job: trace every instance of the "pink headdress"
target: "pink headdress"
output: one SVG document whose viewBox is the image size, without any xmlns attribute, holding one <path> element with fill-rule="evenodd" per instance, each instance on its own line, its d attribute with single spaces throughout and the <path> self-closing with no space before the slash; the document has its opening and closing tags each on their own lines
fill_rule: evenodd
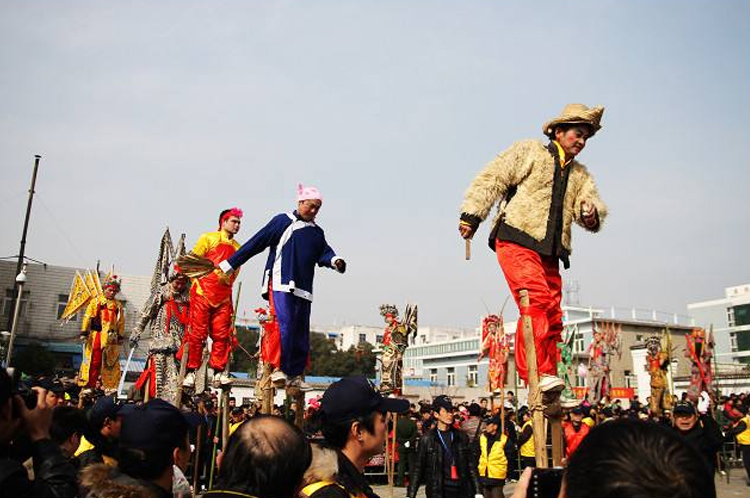
<svg viewBox="0 0 750 498">
<path fill-rule="evenodd" d="M 322 196 L 318 189 L 314 187 L 305 187 L 301 184 L 298 184 L 297 191 L 297 201 L 300 202 L 306 200 L 320 200 L 322 203 Z"/>
</svg>

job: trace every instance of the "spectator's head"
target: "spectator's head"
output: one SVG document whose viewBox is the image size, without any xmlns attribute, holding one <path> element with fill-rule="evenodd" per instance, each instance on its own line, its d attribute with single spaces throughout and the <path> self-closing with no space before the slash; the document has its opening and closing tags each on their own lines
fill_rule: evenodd
<svg viewBox="0 0 750 498">
<path fill-rule="evenodd" d="M 241 421 L 245 419 L 245 414 L 244 410 L 240 407 L 236 407 L 231 410 L 231 418 L 233 423 L 241 422 Z"/>
<path fill-rule="evenodd" d="M 679 431 L 684 433 L 690 431 L 696 425 L 698 418 L 696 410 L 693 404 L 688 401 L 681 401 L 676 404 L 673 409 L 673 421 L 674 425 Z"/>
<path fill-rule="evenodd" d="M 236 398 L 234 397 L 229 397 L 228 402 L 228 407 L 231 408 L 235 408 L 236 406 Z"/>
<path fill-rule="evenodd" d="M 97 400 L 89 412 L 89 428 L 92 432 L 87 434 L 87 438 L 91 435 L 95 440 L 101 438 L 110 441 L 114 441 L 119 438 L 121 430 L 122 418 L 120 415 L 121 406 L 115 400 L 113 396 L 103 396 Z"/>
<path fill-rule="evenodd" d="M 382 451 L 386 434 L 385 413 L 390 412 L 402 413 L 409 409 L 408 400 L 383 397 L 364 376 L 354 376 L 342 379 L 332 384 L 322 396 L 320 413 L 322 433 L 328 445 L 345 452 L 352 462 L 367 455 L 372 456 Z"/>
<path fill-rule="evenodd" d="M 481 408 L 479 404 L 475 403 L 471 403 L 468 408 L 468 412 L 470 416 L 475 417 L 479 417 L 481 414 Z"/>
<path fill-rule="evenodd" d="M 484 420 L 485 425 L 483 430 L 485 434 L 493 436 L 496 435 L 501 424 L 500 415 L 495 415 L 495 416 L 488 418 Z"/>
<path fill-rule="evenodd" d="M 570 412 L 570 420 L 573 426 L 577 428 L 581 425 L 584 415 L 583 409 L 579 406 L 573 408 Z"/>
<path fill-rule="evenodd" d="M 454 407 L 451 398 L 446 395 L 440 395 L 433 399 L 432 408 L 433 416 L 434 416 L 439 425 L 450 426 L 453 422 L 453 415 Z"/>
<path fill-rule="evenodd" d="M 524 423 L 531 419 L 531 414 L 529 408 L 525 406 L 522 406 L 518 411 L 518 418 L 521 423 Z"/>
<path fill-rule="evenodd" d="M 60 447 L 61 451 L 66 458 L 71 458 L 79 446 L 81 438 L 87 429 L 88 423 L 84 412 L 76 407 L 68 406 L 59 406 L 54 410 L 52 423 L 50 429 L 50 434 L 52 441 Z"/>
<path fill-rule="evenodd" d="M 570 498 L 648 497 L 652 498 L 693 497 L 716 497 L 716 492 L 712 473 L 701 455 L 675 432 L 658 424 L 622 419 L 598 426 L 591 431 L 571 457 L 565 479 L 565 497 Z"/>
<path fill-rule="evenodd" d="M 120 447 L 119 467 L 122 472 L 134 478 L 153 482 L 171 492 L 173 464 L 185 470 L 190 456 L 190 450 L 188 436 L 188 416 L 167 402 L 157 398 L 141 406 L 129 405 L 123 411 L 123 420 L 119 443 Z"/>
<path fill-rule="evenodd" d="M 222 490 L 241 493 L 259 498 L 293 498 L 297 496 L 303 475 L 311 463 L 312 455 L 310 446 L 304 435 L 299 429 L 282 418 L 267 416 L 258 416 L 246 422 L 232 434 L 228 442 L 226 452 L 220 456 L 220 475 L 217 487 Z"/>
</svg>

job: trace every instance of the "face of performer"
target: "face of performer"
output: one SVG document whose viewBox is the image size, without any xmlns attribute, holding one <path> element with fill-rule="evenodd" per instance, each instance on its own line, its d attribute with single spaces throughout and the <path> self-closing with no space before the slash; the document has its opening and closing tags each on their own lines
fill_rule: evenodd
<svg viewBox="0 0 750 498">
<path fill-rule="evenodd" d="M 232 236 L 236 235 L 240 231 L 241 222 L 240 218 L 236 216 L 229 216 L 223 221 L 222 226 L 222 230 L 231 235 Z"/>
<path fill-rule="evenodd" d="M 173 292 L 177 294 L 182 293 L 186 289 L 188 280 L 186 276 L 179 276 L 172 281 L 171 286 Z"/>
<path fill-rule="evenodd" d="M 301 201 L 298 204 L 298 213 L 301 218 L 305 221 L 309 222 L 314 220 L 318 213 L 322 205 L 322 201 L 315 199 L 311 199 L 307 200 Z"/>
<path fill-rule="evenodd" d="M 686 432 L 692 429 L 695 425 L 698 419 L 698 417 L 694 414 L 674 414 L 674 423 L 678 430 L 682 432 Z"/>
<path fill-rule="evenodd" d="M 119 290 L 117 287 L 111 286 L 109 286 L 104 289 L 104 294 L 107 300 L 108 299 L 114 299 L 115 296 Z"/>
<path fill-rule="evenodd" d="M 555 129 L 555 139 L 560 145 L 565 152 L 566 159 L 571 159 L 581 152 L 585 147 L 587 139 L 590 137 L 591 133 L 589 126 L 585 125 L 580 125 L 567 128 L 562 126 Z"/>
<path fill-rule="evenodd" d="M 583 413 L 575 413 L 571 412 L 570 415 L 570 420 L 572 424 L 575 428 L 579 428 L 582 422 L 583 417 Z"/>
</svg>

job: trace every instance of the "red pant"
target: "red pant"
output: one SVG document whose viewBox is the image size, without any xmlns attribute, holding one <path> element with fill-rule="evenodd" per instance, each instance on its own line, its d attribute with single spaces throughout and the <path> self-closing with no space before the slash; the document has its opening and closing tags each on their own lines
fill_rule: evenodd
<svg viewBox="0 0 750 498">
<path fill-rule="evenodd" d="M 95 335 L 92 344 L 92 355 L 90 360 L 89 373 L 87 387 L 95 388 L 101 373 L 102 361 L 101 332 L 95 331 L 90 332 Z"/>
<path fill-rule="evenodd" d="M 518 322 L 515 340 L 515 351 L 516 367 L 520 377 L 528 383 L 528 379 L 522 317 L 526 315 L 531 316 L 536 350 L 538 374 L 557 375 L 557 343 L 561 341 L 562 325 L 562 311 L 560 306 L 562 295 L 562 283 L 559 271 L 558 259 L 554 257 L 542 256 L 536 252 L 511 242 L 496 241 L 496 254 L 510 289 L 522 315 Z M 522 288 L 528 290 L 529 300 L 529 308 L 525 310 L 521 309 L 519 292 Z"/>
<path fill-rule="evenodd" d="M 186 340 L 189 345 L 189 350 L 187 368 L 193 370 L 199 368 L 201 363 L 203 347 L 209 334 L 213 342 L 209 362 L 209 366 L 215 370 L 223 370 L 227 364 L 230 350 L 233 308 L 231 301 L 227 301 L 214 308 L 206 298 L 191 291 L 189 327 Z M 178 355 L 179 360 L 182 356 L 182 350 Z"/>
<path fill-rule="evenodd" d="M 281 362 L 281 340 L 279 323 L 274 302 L 272 285 L 269 281 L 268 291 L 269 301 L 269 317 L 272 317 L 272 322 L 267 324 L 264 330 L 264 334 L 262 339 L 261 352 L 261 358 L 264 362 L 268 363 L 275 369 L 280 368 Z"/>
</svg>

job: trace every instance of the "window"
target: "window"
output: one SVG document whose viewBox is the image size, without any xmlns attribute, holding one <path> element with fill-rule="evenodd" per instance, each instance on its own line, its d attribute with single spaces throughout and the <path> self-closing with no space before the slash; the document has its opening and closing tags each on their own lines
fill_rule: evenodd
<svg viewBox="0 0 750 498">
<path fill-rule="evenodd" d="M 378 344 L 382 344 L 383 342 L 383 336 L 382 334 L 378 334 L 377 336 L 376 334 L 376 343 Z"/>
<path fill-rule="evenodd" d="M 624 377 L 625 387 L 628 388 L 637 387 L 636 384 L 636 378 L 632 373 L 630 370 L 625 370 L 624 373 Z"/>
<path fill-rule="evenodd" d="M 468 373 L 467 378 L 469 387 L 476 387 L 478 384 L 478 369 L 477 365 L 470 365 L 468 368 Z"/>
<path fill-rule="evenodd" d="M 60 319 L 67 305 L 68 300 L 70 295 L 64 294 L 58 294 L 57 311 L 57 319 Z M 75 314 L 68 318 L 74 322 L 78 314 Z"/>
<path fill-rule="evenodd" d="M 366 334 L 364 333 L 360 333 L 359 336 L 359 341 L 357 342 L 362 343 L 367 342 L 366 339 Z"/>
<path fill-rule="evenodd" d="M 584 340 L 583 335 L 582 333 L 576 330 L 575 335 L 574 349 L 574 353 L 583 353 L 585 350 Z"/>
<path fill-rule="evenodd" d="M 3 302 L 2 314 L 6 316 L 11 316 L 14 312 L 13 306 L 14 289 L 6 289 L 5 298 Z M 29 291 L 24 291 L 21 299 L 21 303 L 19 312 L 19 316 L 25 316 L 29 298 Z"/>
<path fill-rule="evenodd" d="M 730 326 L 739 326 L 750 325 L 750 304 L 741 305 L 735 306 L 731 308 L 733 317 L 733 324 L 730 324 Z"/>
<path fill-rule="evenodd" d="M 728 326 L 730 327 L 734 327 L 735 325 L 735 316 L 734 309 L 735 308 L 731 307 L 727 309 L 727 318 Z"/>
<path fill-rule="evenodd" d="M 738 351 L 737 337 L 737 333 L 730 333 L 730 350 L 733 354 L 734 353 Z"/>
<path fill-rule="evenodd" d="M 432 368 L 429 372 L 430 372 L 430 383 L 434 385 L 437 384 L 437 369 Z"/>
<path fill-rule="evenodd" d="M 453 367 L 448 367 L 447 370 L 447 385 L 450 386 L 455 386 L 455 368 Z"/>
</svg>

